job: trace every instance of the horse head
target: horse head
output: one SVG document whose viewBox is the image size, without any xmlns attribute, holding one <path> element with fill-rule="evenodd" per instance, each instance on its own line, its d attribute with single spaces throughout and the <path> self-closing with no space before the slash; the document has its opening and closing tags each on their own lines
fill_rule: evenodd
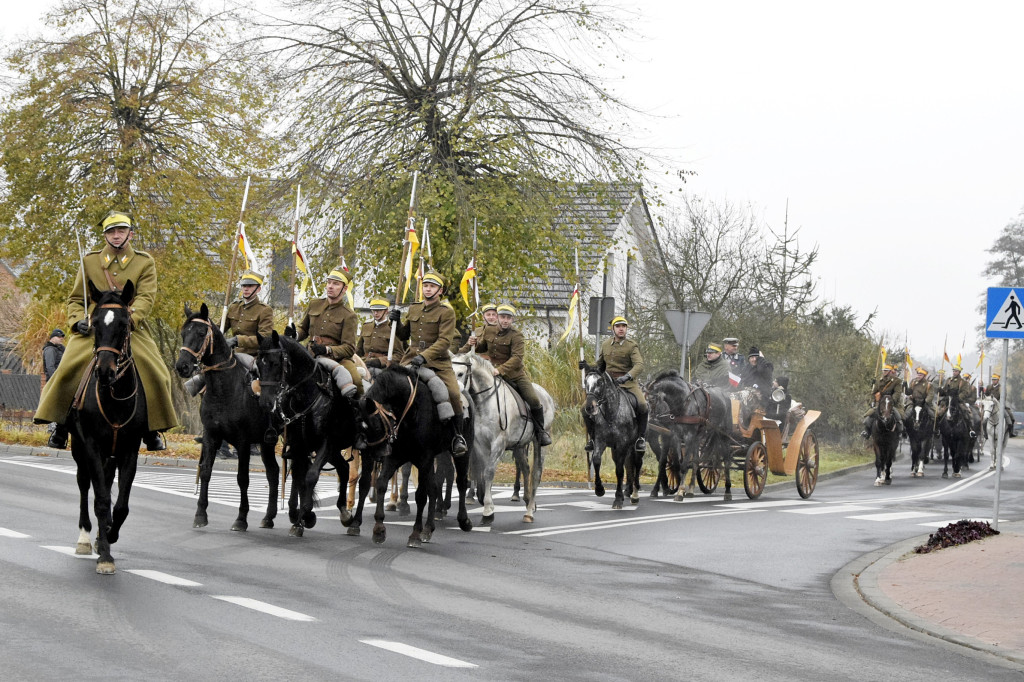
<svg viewBox="0 0 1024 682">
<path fill-rule="evenodd" d="M 129 307 L 134 298 L 135 289 L 133 282 L 129 280 L 121 291 L 114 290 L 102 292 L 90 281 L 88 285 L 90 298 L 95 304 L 91 317 L 91 324 L 94 331 L 94 351 L 97 373 L 101 384 L 108 385 L 118 376 L 121 368 L 131 361 L 130 338 L 133 324 Z"/>
<path fill-rule="evenodd" d="M 891 429 L 894 423 L 896 413 L 894 407 L 894 403 L 893 398 L 889 393 L 880 397 L 876 406 L 876 414 L 879 424 L 886 429 Z"/>
<path fill-rule="evenodd" d="M 201 364 L 215 364 L 215 358 L 228 355 L 229 351 L 222 333 L 210 320 L 208 307 L 204 302 L 198 311 L 193 312 L 186 303 L 184 309 L 186 319 L 181 330 L 182 343 L 175 369 L 181 378 L 187 378 L 195 374 L 199 369 Z"/>
<path fill-rule="evenodd" d="M 265 337 L 257 333 L 257 338 L 260 350 L 256 363 L 260 379 L 259 403 L 261 408 L 271 414 L 278 414 L 282 401 L 288 393 L 289 387 L 295 383 L 296 365 L 300 363 L 304 356 L 311 365 L 312 361 L 303 347 L 293 340 L 279 335 L 275 329 L 270 336 Z"/>
<path fill-rule="evenodd" d="M 493 365 L 485 358 L 474 352 L 468 352 L 452 356 L 452 363 L 456 378 L 462 390 L 471 393 L 473 385 L 480 386 L 490 385 L 493 380 Z"/>
<path fill-rule="evenodd" d="M 603 357 L 595 366 L 586 365 L 586 371 L 584 379 L 584 387 L 586 394 L 584 405 L 584 411 L 593 416 L 597 415 L 603 404 L 616 396 L 615 392 L 617 388 L 607 371 Z"/>
</svg>

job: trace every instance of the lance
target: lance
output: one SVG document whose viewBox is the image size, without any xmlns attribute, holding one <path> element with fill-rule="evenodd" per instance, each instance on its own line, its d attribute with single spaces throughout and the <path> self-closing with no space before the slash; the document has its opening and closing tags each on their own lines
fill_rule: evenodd
<svg viewBox="0 0 1024 682">
<path fill-rule="evenodd" d="M 411 196 L 410 200 L 407 226 L 403 235 L 403 249 L 398 282 L 395 292 L 394 304 L 397 309 L 403 288 L 404 280 L 405 266 L 411 245 L 408 239 L 408 227 L 414 228 L 415 210 L 415 197 L 418 171 L 414 171 Z M 389 363 L 392 358 L 395 344 L 397 328 L 398 324 L 392 324 L 387 358 Z"/>
<path fill-rule="evenodd" d="M 939 392 L 943 389 L 942 383 L 945 372 L 945 365 L 947 354 L 947 350 L 948 332 L 944 338 L 943 356 L 938 374 Z M 937 428 L 938 410 L 936 407 L 933 422 L 933 433 Z"/>
<path fill-rule="evenodd" d="M 582 326 L 582 295 L 580 289 L 580 273 L 579 268 L 578 245 L 575 249 L 575 264 L 577 309 L 579 344 L 579 361 L 585 360 L 584 353 L 584 338 Z M 585 392 L 585 370 L 581 368 L 581 386 Z"/>
<path fill-rule="evenodd" d="M 79 231 L 75 230 L 80 260 L 80 270 L 82 279 L 83 293 L 83 309 L 87 326 L 91 326 L 91 319 L 88 308 L 89 304 L 86 276 L 84 268 L 84 253 L 82 245 L 81 238 Z"/>
<path fill-rule="evenodd" d="M 294 322 L 295 281 L 296 277 L 295 255 L 293 254 L 292 260 L 293 260 L 290 276 L 290 295 L 289 306 L 288 325 L 291 326 Z M 293 233 L 293 247 L 297 248 L 298 243 L 299 215 L 301 196 L 301 183 L 297 186 Z M 307 272 L 309 266 L 307 262 Z"/>
<path fill-rule="evenodd" d="M 233 286 L 234 270 L 237 258 L 239 238 L 243 228 L 243 221 L 250 184 L 251 176 L 247 176 L 239 218 L 236 228 L 227 284 L 224 305 L 220 325 L 220 330 L 223 334 L 226 323 L 227 311 L 230 301 L 230 297 Z"/>
<path fill-rule="evenodd" d="M 475 309 L 473 315 L 477 315 L 480 307 L 479 284 L 479 270 L 477 262 L 477 219 L 474 217 L 473 250 L 472 257 L 474 269 L 473 285 L 474 293 L 474 299 Z"/>
<path fill-rule="evenodd" d="M 343 269 L 347 270 L 347 265 L 345 261 L 344 248 L 344 219 L 342 215 L 340 220 L 339 229 L 339 262 Z"/>
</svg>

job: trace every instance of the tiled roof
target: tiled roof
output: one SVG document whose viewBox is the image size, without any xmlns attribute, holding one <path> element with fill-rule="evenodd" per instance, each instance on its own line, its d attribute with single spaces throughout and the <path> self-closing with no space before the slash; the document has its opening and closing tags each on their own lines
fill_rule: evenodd
<svg viewBox="0 0 1024 682">
<path fill-rule="evenodd" d="M 39 402 L 41 390 L 41 383 L 39 375 L 0 373 L 0 409 L 11 410 L 35 410 Z"/>
</svg>

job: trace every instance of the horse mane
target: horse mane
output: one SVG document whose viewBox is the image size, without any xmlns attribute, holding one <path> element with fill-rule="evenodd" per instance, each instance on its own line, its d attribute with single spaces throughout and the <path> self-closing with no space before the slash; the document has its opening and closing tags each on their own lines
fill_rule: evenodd
<svg viewBox="0 0 1024 682">
<path fill-rule="evenodd" d="M 664 379 L 677 378 L 682 378 L 679 374 L 678 370 L 673 369 L 669 369 L 661 372 L 654 377 L 649 383 L 649 385 L 657 382 Z"/>
<path fill-rule="evenodd" d="M 418 374 L 415 370 L 397 363 L 393 363 L 375 375 L 372 385 L 365 392 L 365 398 L 379 402 L 392 395 L 395 390 L 403 385 L 406 377 L 418 380 Z"/>
</svg>

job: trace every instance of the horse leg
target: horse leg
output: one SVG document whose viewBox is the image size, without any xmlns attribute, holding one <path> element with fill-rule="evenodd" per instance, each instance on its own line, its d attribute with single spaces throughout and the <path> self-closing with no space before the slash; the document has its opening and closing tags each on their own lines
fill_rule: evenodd
<svg viewBox="0 0 1024 682">
<path fill-rule="evenodd" d="M 600 476 L 600 470 L 603 453 L 606 446 L 602 439 L 596 434 L 594 436 L 594 449 L 591 455 L 592 466 L 594 473 L 594 487 L 595 495 L 599 497 L 603 497 L 605 493 L 605 489 Z"/>
<path fill-rule="evenodd" d="M 544 465 L 544 448 L 535 440 L 532 445 L 533 451 L 533 455 L 532 466 L 524 466 L 524 481 L 530 481 L 525 493 L 527 510 L 523 520 L 528 523 L 532 523 L 536 512 L 537 504 L 537 492 L 541 482 Z M 525 479 L 528 472 L 529 478 Z"/>
<path fill-rule="evenodd" d="M 137 461 L 138 443 L 133 450 L 126 446 L 117 456 L 118 495 L 112 511 L 111 526 L 107 534 L 107 539 L 111 544 L 116 543 L 119 538 L 119 532 L 129 513 L 129 501 L 131 490 L 137 469 Z M 112 489 L 108 484 L 108 492 Z"/>
<path fill-rule="evenodd" d="M 365 501 L 368 495 L 369 490 L 374 480 L 373 473 L 374 467 L 372 463 L 368 463 L 366 459 L 361 457 L 361 462 L 362 466 L 359 473 L 358 482 L 358 493 L 356 502 L 353 513 L 347 521 L 343 519 L 341 524 L 348 527 L 347 535 L 354 536 L 360 535 L 362 519 Z"/>
<path fill-rule="evenodd" d="M 515 476 L 512 496 L 509 501 L 516 502 L 520 501 L 521 483 L 521 479 L 525 478 L 521 466 L 517 457 L 515 460 Z"/>
<path fill-rule="evenodd" d="M 83 462 L 78 462 L 76 457 L 77 470 L 76 477 L 80 493 L 79 537 L 76 546 L 75 553 L 81 555 L 90 555 L 93 551 L 93 546 L 91 540 L 92 525 L 88 506 L 89 492 L 91 481 L 89 466 Z"/>
<path fill-rule="evenodd" d="M 339 451 L 329 457 L 329 461 L 334 465 L 338 479 L 338 500 L 336 505 L 339 511 L 339 520 L 343 526 L 348 526 L 351 522 L 351 504 L 348 498 L 348 490 L 353 479 L 352 473 L 357 471 L 354 461 L 350 461 L 345 458 L 344 452 Z"/>
<path fill-rule="evenodd" d="M 415 497 L 417 507 L 414 524 L 407 542 L 407 547 L 418 548 L 422 546 L 422 538 L 424 513 L 427 512 L 428 522 L 432 522 L 430 510 L 426 509 L 433 494 L 430 488 L 434 485 L 431 466 L 418 467 L 418 479 Z"/>
<path fill-rule="evenodd" d="M 398 504 L 398 510 L 399 516 L 408 516 L 411 512 L 410 506 L 408 501 L 409 495 L 409 483 L 411 478 L 412 466 L 411 462 L 407 462 L 401 468 L 401 483 Z"/>
<path fill-rule="evenodd" d="M 731 470 L 733 463 L 733 459 L 731 454 L 724 457 L 724 475 L 723 473 L 725 488 L 723 498 L 724 501 L 732 501 L 731 484 Z"/>
<path fill-rule="evenodd" d="M 359 452 L 353 448 L 348 449 L 351 458 L 349 462 L 348 476 L 345 499 L 346 499 L 346 508 L 350 510 L 354 508 L 357 483 L 359 479 L 360 464 L 361 464 Z"/>
<path fill-rule="evenodd" d="M 470 484 L 469 479 L 469 457 L 461 457 L 454 460 L 455 481 L 459 494 L 459 508 L 456 516 L 460 529 L 465 532 L 472 531 L 473 525 L 468 515 L 467 498 Z"/>
<path fill-rule="evenodd" d="M 493 501 L 493 493 L 492 489 L 497 461 L 502 453 L 501 451 L 502 445 L 498 439 L 494 439 L 491 443 L 489 454 L 486 462 L 482 465 L 484 469 L 480 485 L 484 492 L 483 497 L 483 514 L 481 522 L 482 525 L 491 525 L 494 519 L 494 515 L 495 507 Z M 513 450 L 513 457 L 516 458 L 517 454 L 517 450 Z"/>
<path fill-rule="evenodd" d="M 309 467 L 308 453 L 290 449 L 292 464 L 292 489 L 289 504 L 289 514 L 292 524 L 288 535 L 295 537 L 302 537 L 304 530 L 303 523 L 307 500 L 307 474 Z"/>
<path fill-rule="evenodd" d="M 385 511 L 396 511 L 399 494 L 400 482 L 399 477 L 400 475 L 400 471 L 396 471 L 390 482 L 390 495 L 385 507 Z"/>
<path fill-rule="evenodd" d="M 612 509 L 617 510 L 622 509 L 624 500 L 623 483 L 623 479 L 626 474 L 625 472 L 626 466 L 625 459 L 629 456 L 621 449 L 619 450 L 613 450 L 613 460 L 615 468 L 616 482 L 615 496 L 613 500 Z"/>
<path fill-rule="evenodd" d="M 375 498 L 376 508 L 374 516 L 375 522 L 373 529 L 373 542 L 377 544 L 382 544 L 386 538 L 386 528 L 384 524 L 385 517 L 384 510 L 384 499 L 387 489 L 388 481 L 396 470 L 391 456 L 387 456 L 384 460 L 378 473 L 375 486 L 376 494 Z"/>
<path fill-rule="evenodd" d="M 276 443 L 271 441 L 265 441 L 260 444 L 261 459 L 266 473 L 269 492 L 266 512 L 260 524 L 260 528 L 273 528 L 277 512 L 277 499 L 279 492 L 279 482 L 280 468 L 274 452 Z"/>
<path fill-rule="evenodd" d="M 236 479 L 240 494 L 240 501 L 237 516 L 231 527 L 232 531 L 245 532 L 248 526 L 247 519 L 249 508 L 248 490 L 250 481 L 249 470 L 249 462 L 251 454 L 251 444 L 244 435 L 237 444 L 238 465 Z"/>
<path fill-rule="evenodd" d="M 193 528 L 200 528 L 208 525 L 208 493 L 215 454 L 220 446 L 220 439 L 214 440 L 209 429 L 205 429 L 204 432 L 199 465 L 200 491 L 197 507 L 193 522 Z"/>
<path fill-rule="evenodd" d="M 116 570 L 115 564 L 110 552 L 110 545 L 107 534 L 111 516 L 111 504 L 109 488 L 106 483 L 106 478 L 103 465 L 98 461 L 90 461 L 91 481 L 94 493 L 93 508 L 97 529 L 96 533 L 95 550 L 98 556 L 96 570 L 97 574 L 108 575 L 114 574 Z"/>
</svg>

